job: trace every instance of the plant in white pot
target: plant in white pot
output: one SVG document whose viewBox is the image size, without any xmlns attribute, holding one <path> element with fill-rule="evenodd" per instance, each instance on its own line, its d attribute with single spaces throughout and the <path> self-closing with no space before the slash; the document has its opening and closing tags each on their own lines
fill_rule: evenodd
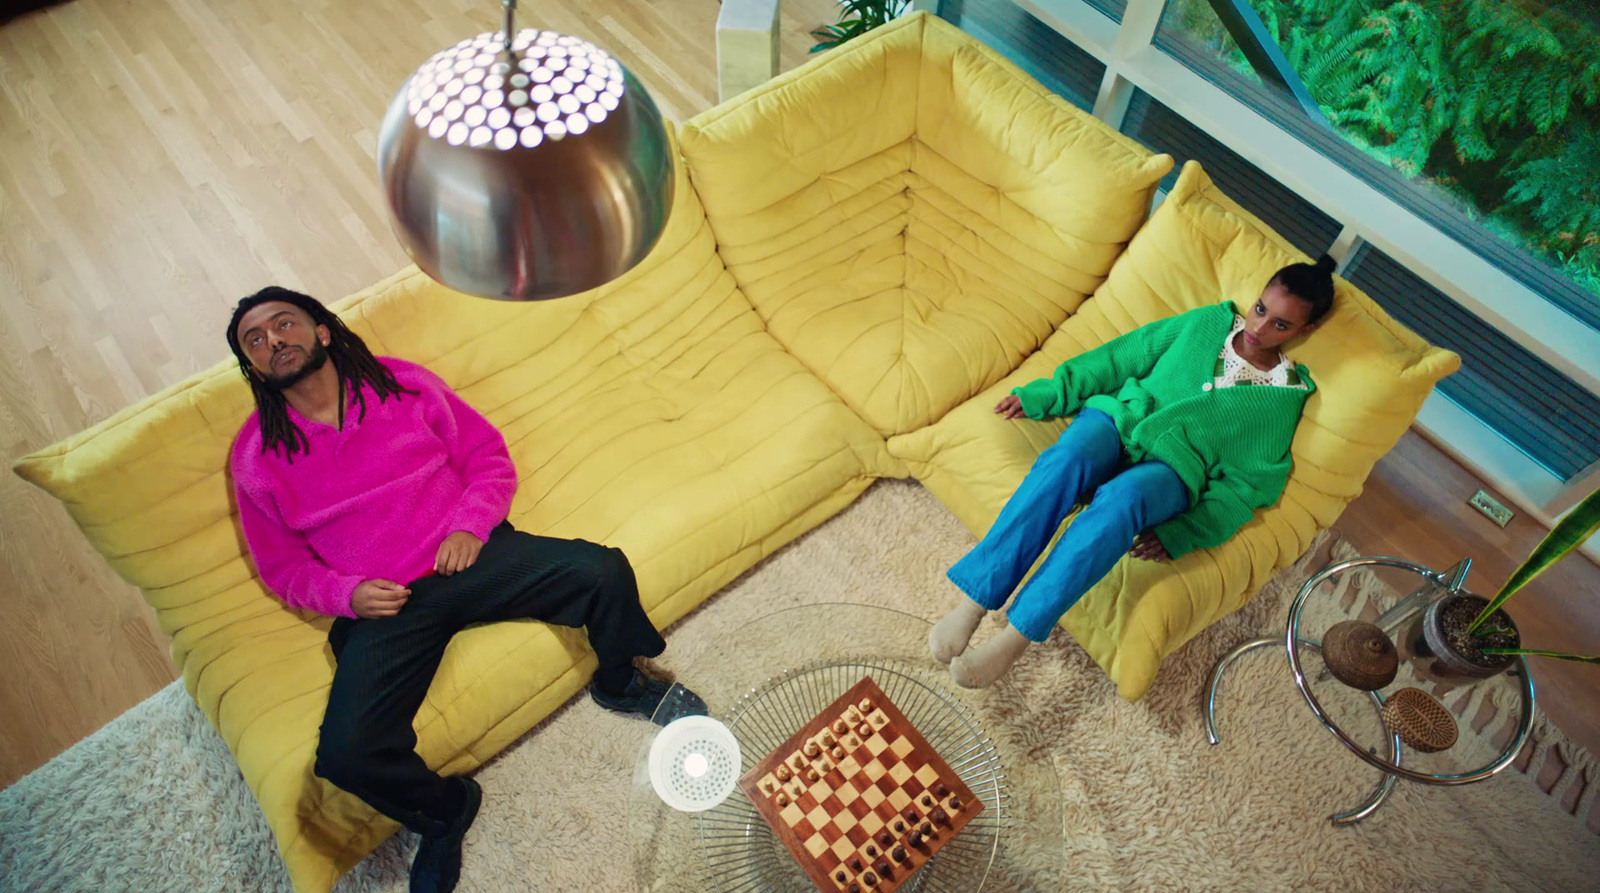
<svg viewBox="0 0 1600 893">
<path fill-rule="evenodd" d="M 1419 673 L 1446 681 L 1464 682 L 1492 676 L 1513 665 L 1515 655 L 1541 656 L 1600 665 L 1600 657 L 1523 648 L 1518 630 L 1502 607 L 1504 603 L 1549 567 L 1562 559 L 1600 530 L 1600 490 L 1595 491 L 1565 516 L 1546 536 L 1491 600 L 1463 591 L 1447 591 L 1416 615 L 1405 637 L 1403 648 Z"/>
<path fill-rule="evenodd" d="M 822 26 L 812 31 L 811 35 L 819 41 L 810 49 L 812 53 L 830 49 L 880 26 L 909 11 L 913 0 L 842 0 L 840 18 L 837 24 Z"/>
</svg>

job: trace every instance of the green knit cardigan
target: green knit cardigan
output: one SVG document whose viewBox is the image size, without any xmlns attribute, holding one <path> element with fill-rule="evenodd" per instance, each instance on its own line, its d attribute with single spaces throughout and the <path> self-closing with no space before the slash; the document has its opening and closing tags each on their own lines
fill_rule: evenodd
<svg viewBox="0 0 1600 893">
<path fill-rule="evenodd" d="M 1316 388 L 1304 366 L 1295 366 L 1305 388 L 1248 386 L 1212 387 L 1217 358 L 1237 313 L 1230 300 L 1153 322 L 1064 362 L 1052 376 L 1013 389 L 1029 419 L 1043 419 L 1074 414 L 1084 407 L 1100 410 L 1113 418 L 1130 465 L 1155 459 L 1173 467 L 1189 491 L 1189 509 L 1153 530 L 1171 557 L 1222 544 L 1252 517 L 1253 510 L 1273 505 L 1282 494 L 1292 467 L 1290 446 L 1306 399 Z"/>
</svg>

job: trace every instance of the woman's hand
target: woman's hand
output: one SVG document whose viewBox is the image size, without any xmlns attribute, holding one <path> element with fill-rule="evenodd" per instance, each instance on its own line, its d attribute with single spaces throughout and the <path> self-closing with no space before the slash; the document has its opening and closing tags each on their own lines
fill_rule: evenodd
<svg viewBox="0 0 1600 893">
<path fill-rule="evenodd" d="M 1153 532 L 1147 530 L 1137 537 L 1131 549 L 1129 554 L 1138 559 L 1150 561 L 1168 561 L 1170 557 L 1163 545 Z"/>
<path fill-rule="evenodd" d="M 1001 415 L 1007 419 L 1016 419 L 1025 417 L 1020 398 L 1013 393 L 1003 398 L 994 409 L 995 414 Z"/>
</svg>

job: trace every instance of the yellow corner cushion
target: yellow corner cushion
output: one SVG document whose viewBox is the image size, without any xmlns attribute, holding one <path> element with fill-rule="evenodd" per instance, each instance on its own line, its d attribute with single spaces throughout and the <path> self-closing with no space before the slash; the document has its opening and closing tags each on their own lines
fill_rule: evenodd
<svg viewBox="0 0 1600 893">
<path fill-rule="evenodd" d="M 635 566 L 644 605 L 663 628 L 755 562 L 843 507 L 878 474 L 903 473 L 878 435 L 772 339 L 723 266 L 681 163 L 675 205 L 662 241 L 638 268 L 603 289 L 559 301 L 517 305 L 475 299 L 448 291 L 412 269 L 332 305 L 377 353 L 420 361 L 436 371 L 504 432 L 521 481 L 510 515 L 522 530 L 601 541 L 622 548 Z M 191 694 L 227 742 L 273 831 L 297 890 L 324 891 L 396 828 L 392 822 L 312 775 L 317 733 L 334 665 L 325 640 L 329 620 L 289 609 L 263 589 L 251 566 L 235 516 L 227 473 L 228 448 L 252 406 L 249 392 L 231 360 L 186 380 L 16 464 L 17 473 L 62 499 L 91 542 L 154 608 Z M 416 721 L 421 755 L 442 772 L 467 772 L 525 732 L 584 685 L 593 664 L 581 632 L 523 621 L 471 629 L 453 640 Z"/>
<path fill-rule="evenodd" d="M 1294 471 L 1279 504 L 1262 511 L 1226 544 L 1164 564 L 1125 559 L 1066 615 L 1063 624 L 1132 700 L 1144 693 L 1164 658 L 1210 624 L 1242 606 L 1276 572 L 1300 556 L 1318 530 L 1332 525 L 1376 463 L 1404 434 L 1436 381 L 1460 367 L 1457 355 L 1428 345 L 1347 282 L 1336 279 L 1336 305 L 1317 330 L 1287 346 L 1288 355 L 1309 368 L 1319 390 L 1308 401 L 1292 447 Z M 1170 194 L 1114 266 L 1105 284 L 1017 371 L 928 428 L 890 439 L 890 450 L 976 534 L 986 531 L 1039 453 L 1057 438 L 1066 420 L 1007 422 L 992 413 L 992 406 L 1014 386 L 1048 375 L 1064 360 L 1150 322 L 1228 298 L 1243 309 L 1252 304 L 1277 268 L 1308 259 L 1217 189 L 1198 164 L 1190 162 Z"/>
<path fill-rule="evenodd" d="M 1094 290 L 1144 219 L 1156 185 L 1171 167 L 1170 157 L 1149 151 L 1056 96 L 1001 56 L 939 18 L 916 14 L 898 19 L 683 125 L 684 154 L 728 268 L 777 339 L 885 436 L 922 427 L 1014 368 Z"/>
</svg>

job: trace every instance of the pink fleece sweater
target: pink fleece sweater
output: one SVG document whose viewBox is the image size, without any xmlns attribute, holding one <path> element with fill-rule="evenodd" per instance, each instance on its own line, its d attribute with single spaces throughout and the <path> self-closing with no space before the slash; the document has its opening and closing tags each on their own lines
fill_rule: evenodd
<svg viewBox="0 0 1600 893">
<path fill-rule="evenodd" d="M 263 582 L 289 605 L 331 615 L 355 617 L 351 604 L 354 588 L 364 580 L 380 578 L 405 584 L 432 570 L 439 545 L 451 531 L 467 531 L 482 541 L 506 517 L 518 481 L 502 435 L 428 369 L 399 359 L 381 358 L 402 386 L 419 393 L 381 400 L 368 388 L 364 420 L 354 408 L 346 412 L 343 430 L 306 419 L 290 407 L 287 413 L 307 436 L 310 448 L 289 462 L 276 452 L 264 452 L 258 414 L 251 414 L 235 442 L 230 460 L 244 534 Z"/>
</svg>

